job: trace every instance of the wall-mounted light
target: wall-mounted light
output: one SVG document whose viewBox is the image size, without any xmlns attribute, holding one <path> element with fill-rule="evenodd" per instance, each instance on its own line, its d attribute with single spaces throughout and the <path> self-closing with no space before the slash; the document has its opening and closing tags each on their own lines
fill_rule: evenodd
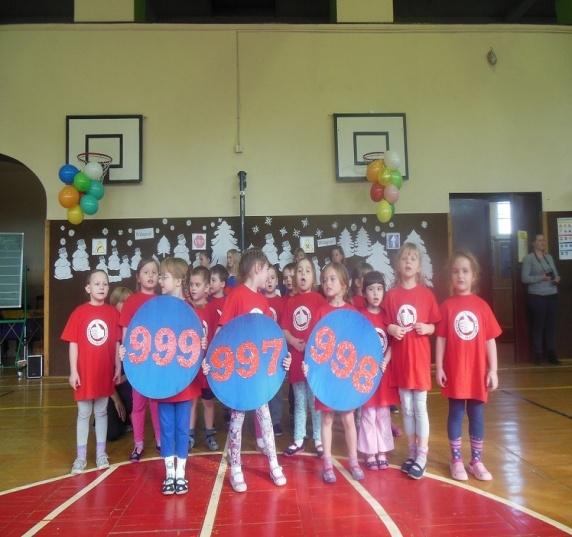
<svg viewBox="0 0 572 537">
<path fill-rule="evenodd" d="M 487 62 L 492 66 L 496 65 L 496 64 L 498 60 L 497 56 L 492 47 L 491 47 L 487 53 L 486 56 Z"/>
</svg>

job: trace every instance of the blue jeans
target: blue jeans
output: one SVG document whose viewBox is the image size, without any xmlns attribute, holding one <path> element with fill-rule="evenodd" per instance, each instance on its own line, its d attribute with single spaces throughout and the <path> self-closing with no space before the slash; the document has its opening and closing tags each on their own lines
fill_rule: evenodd
<svg viewBox="0 0 572 537">
<path fill-rule="evenodd" d="M 158 406 L 160 423 L 161 449 L 161 457 L 177 456 L 179 458 L 184 458 L 188 457 L 190 417 L 192 401 L 183 401 L 179 402 L 159 402 Z"/>
</svg>

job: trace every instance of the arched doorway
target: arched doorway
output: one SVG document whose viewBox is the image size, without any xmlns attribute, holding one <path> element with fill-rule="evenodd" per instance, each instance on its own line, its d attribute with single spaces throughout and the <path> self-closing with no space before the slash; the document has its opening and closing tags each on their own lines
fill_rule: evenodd
<svg viewBox="0 0 572 537">
<path fill-rule="evenodd" d="M 28 329 L 28 351 L 33 352 L 41 352 L 41 338 L 44 301 L 44 239 L 47 203 L 45 190 L 39 178 L 27 167 L 19 161 L 6 155 L 0 154 L 0 185 L 2 193 L 2 209 L 0 213 L 0 232 L 24 233 L 24 264 L 27 268 L 26 303 L 28 314 L 33 320 Z M 7 327 L 2 325 L 0 353 L 2 366 L 14 365 L 17 346 L 13 340 L 14 333 L 7 333 Z M 0 312 L 2 318 L 18 318 L 20 311 Z M 35 349 L 30 348 L 35 345 Z"/>
</svg>

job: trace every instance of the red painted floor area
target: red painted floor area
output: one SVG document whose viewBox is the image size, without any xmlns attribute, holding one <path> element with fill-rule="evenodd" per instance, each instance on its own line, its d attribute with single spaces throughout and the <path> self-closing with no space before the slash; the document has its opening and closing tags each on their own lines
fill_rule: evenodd
<svg viewBox="0 0 572 537">
<path fill-rule="evenodd" d="M 354 484 L 336 470 L 336 485 L 325 485 L 321 480 L 321 462 L 312 455 L 281 459 L 289 484 L 277 489 L 270 480 L 266 458 L 261 455 L 244 455 L 242 464 L 249 491 L 243 494 L 233 493 L 225 476 L 211 535 L 240 537 L 343 536 L 386 536 L 391 534 L 381 519 Z M 164 471 L 162 460 L 155 460 L 119 466 L 94 488 L 56 516 L 35 534 L 83 537 L 150 535 L 200 535 L 220 462 L 220 455 L 190 456 L 187 471 L 191 489 L 187 496 L 164 497 L 159 491 Z M 448 482 L 427 477 L 417 483 L 393 468 L 382 472 L 368 472 L 361 485 L 386 512 L 399 529 L 398 535 L 413 537 L 455 536 L 486 537 L 520 536 L 533 537 L 563 536 L 570 533 L 502 502 Z M 50 513 L 97 478 L 103 472 L 91 472 L 80 476 L 71 477 L 0 495 L 0 535 L 4 537 L 22 535 Z"/>
</svg>

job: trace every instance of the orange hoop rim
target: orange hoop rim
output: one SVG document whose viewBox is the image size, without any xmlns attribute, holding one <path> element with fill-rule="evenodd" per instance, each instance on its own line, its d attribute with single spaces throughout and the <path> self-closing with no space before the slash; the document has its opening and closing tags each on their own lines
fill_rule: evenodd
<svg viewBox="0 0 572 537">
<path fill-rule="evenodd" d="M 112 161 L 112 157 L 106 154 L 101 153 L 97 152 L 82 152 L 77 155 L 77 159 L 82 162 L 84 166 L 89 162 L 98 162 L 102 166 L 103 172 L 99 180 L 102 180 L 106 175 L 110 166 Z"/>
</svg>

